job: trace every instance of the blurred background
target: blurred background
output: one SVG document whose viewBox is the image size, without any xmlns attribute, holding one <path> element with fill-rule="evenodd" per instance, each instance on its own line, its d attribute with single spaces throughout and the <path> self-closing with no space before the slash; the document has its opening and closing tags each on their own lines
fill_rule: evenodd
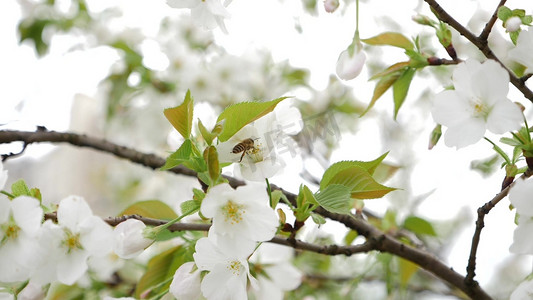
<svg viewBox="0 0 533 300">
<path fill-rule="evenodd" d="M 164 117 L 163 109 L 181 104 L 188 89 L 195 99 L 195 117 L 211 128 L 223 108 L 232 103 L 251 100 L 264 101 L 284 96 L 294 96 L 289 102 L 301 110 L 306 134 L 296 136 L 299 146 L 283 174 L 270 179 L 273 183 L 295 193 L 302 182 L 317 190 L 316 181 L 330 164 L 342 160 L 372 160 L 390 150 L 385 162 L 397 171 L 384 184 L 399 188 L 382 199 L 364 201 L 367 209 L 400 225 L 407 216 L 418 216 L 430 222 L 438 233 L 436 237 L 420 237 L 429 249 L 460 273 L 465 273 L 477 209 L 499 192 L 504 174 L 490 144 L 483 142 L 457 151 L 440 144 L 428 151 L 429 136 L 435 125 L 429 113 L 432 96 L 451 85 L 451 66 L 428 67 L 416 74 L 405 102 L 395 121 L 391 92 L 387 92 L 364 118 L 359 118 L 372 97 L 375 81 L 367 80 L 374 74 L 397 62 L 407 59 L 401 48 L 365 46 L 368 59 L 361 75 L 352 81 L 342 81 L 335 76 L 337 57 L 351 43 L 355 28 L 355 1 L 342 1 L 335 13 L 326 13 L 322 1 L 311 0 L 293 1 L 233 1 L 227 8 L 231 15 L 226 21 L 227 34 L 216 28 L 210 32 L 198 27 L 190 17 L 190 9 L 172 9 L 164 1 L 20 0 L 0 2 L 1 74 L 0 129 L 34 131 L 38 125 L 51 130 L 82 133 L 141 151 L 165 157 L 181 144 L 180 137 Z M 30 187 L 40 187 L 45 203 L 54 203 L 71 194 L 80 195 L 90 202 L 95 213 L 103 217 L 116 215 L 131 203 L 142 200 L 159 199 L 179 212 L 179 204 L 192 198 L 192 187 L 200 187 L 196 179 L 148 169 L 94 150 L 42 143 L 29 146 L 22 155 L 3 162 L 9 173 L 8 185 L 23 177 Z M 504 199 L 486 218 L 478 253 L 477 279 L 492 295 L 504 299 L 531 270 L 531 258 L 509 255 L 515 216 Z M 410 38 L 419 37 L 423 52 L 443 58 L 448 58 L 431 28 L 414 23 L 411 18 L 420 13 L 434 18 L 423 1 L 360 1 L 360 38 L 368 38 L 385 31 L 400 32 Z M 442 1 L 443 7 L 475 33 L 479 33 L 499 1 Z M 503 61 L 512 44 L 499 20 L 490 38 L 490 45 Z M 386 282 L 367 279 L 357 285 L 358 292 L 370 290 L 377 300 L 387 298 Z M 484 58 L 453 30 L 453 42 L 460 58 Z M 332 258 L 324 272 L 341 276 L 356 276 L 359 268 L 346 268 L 339 258 Z M 315 234 L 342 243 L 345 230 L 339 224 L 326 224 Z M 349 258 L 355 265 L 372 266 L 378 258 L 373 255 Z M 511 85 L 509 98 L 524 104 L 528 117 L 530 104 Z M 531 3 L 508 1 L 507 6 L 532 12 Z M 456 299 L 423 292 L 414 292 L 418 299 Z M 22 144 L 0 145 L 0 153 L 19 152 Z M 417 279 L 424 283 L 427 273 Z M 224 171 L 232 175 L 231 167 Z"/>
</svg>

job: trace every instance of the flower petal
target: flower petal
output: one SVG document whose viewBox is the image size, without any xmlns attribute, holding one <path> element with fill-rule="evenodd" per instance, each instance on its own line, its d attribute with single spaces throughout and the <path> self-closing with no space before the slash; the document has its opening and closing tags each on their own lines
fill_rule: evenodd
<svg viewBox="0 0 533 300">
<path fill-rule="evenodd" d="M 480 118 L 471 118 L 473 119 L 466 120 L 460 124 L 456 124 L 452 127 L 448 128 L 444 135 L 445 140 L 445 144 L 450 147 L 456 146 L 454 147 L 461 148 L 473 144 L 477 142 L 483 137 L 486 130 L 485 127 L 485 122 Z"/>
<path fill-rule="evenodd" d="M 502 134 L 507 132 L 516 130 L 520 129 L 521 125 L 523 121 L 523 116 L 520 110 L 516 104 L 507 99 L 499 101 L 493 106 L 492 111 L 489 115 L 487 119 L 487 129 L 494 133 L 498 134 Z"/>
<path fill-rule="evenodd" d="M 11 205 L 14 219 L 18 226 L 27 233 L 31 235 L 37 233 L 40 227 L 43 220 L 43 211 L 37 199 L 27 196 L 20 196 L 12 200 Z"/>
<path fill-rule="evenodd" d="M 91 208 L 89 206 L 84 199 L 78 196 L 70 196 L 65 198 L 60 201 L 59 206 L 57 213 L 57 218 L 59 224 L 77 232 L 77 228 L 78 224 L 87 218 L 93 215 Z"/>
</svg>

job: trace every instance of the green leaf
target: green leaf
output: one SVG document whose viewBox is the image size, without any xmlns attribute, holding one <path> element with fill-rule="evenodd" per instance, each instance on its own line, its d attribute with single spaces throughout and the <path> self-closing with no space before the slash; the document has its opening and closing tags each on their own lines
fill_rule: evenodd
<svg viewBox="0 0 533 300">
<path fill-rule="evenodd" d="M 272 208 L 275 208 L 281 199 L 283 199 L 285 203 L 287 203 L 289 202 L 287 198 L 283 193 L 283 192 L 279 190 L 275 190 L 271 192 L 272 200 Z"/>
<path fill-rule="evenodd" d="M 177 268 L 190 259 L 187 254 L 186 248 L 181 245 L 179 245 L 161 253 L 155 256 L 148 262 L 146 271 L 136 286 L 134 298 L 140 299 L 141 295 L 150 291 L 156 294 L 168 288 L 170 284 L 170 278 L 172 278 Z M 154 289 L 157 285 L 167 280 L 168 280 L 168 283 L 155 289 Z"/>
<path fill-rule="evenodd" d="M 402 167 L 393 165 L 386 163 L 382 163 L 378 165 L 373 174 L 371 174 L 374 179 L 379 182 L 383 182 L 387 180 L 393 176 L 393 175 Z"/>
<path fill-rule="evenodd" d="M 181 203 L 180 207 L 182 214 L 189 213 L 189 215 L 194 213 L 198 211 L 199 210 L 201 206 L 201 202 L 200 201 L 192 200 L 188 200 Z"/>
<path fill-rule="evenodd" d="M 349 230 L 345 236 L 344 239 L 345 244 L 347 245 L 351 245 L 353 241 L 357 238 L 358 234 L 359 233 L 355 230 Z"/>
<path fill-rule="evenodd" d="M 414 263 L 405 259 L 398 257 L 398 263 L 400 280 L 400 284 L 402 288 L 405 288 L 412 277 L 418 270 L 420 267 Z"/>
<path fill-rule="evenodd" d="M 512 16 L 512 12 L 509 8 L 505 6 L 501 6 L 498 10 L 498 12 L 497 14 L 498 18 L 504 22 Z"/>
<path fill-rule="evenodd" d="M 216 136 L 217 135 L 214 135 L 210 132 L 207 129 L 203 124 L 199 118 L 198 121 L 198 128 L 202 136 L 208 145 L 211 145 L 213 140 Z"/>
<path fill-rule="evenodd" d="M 144 217 L 165 220 L 170 220 L 174 219 L 178 217 L 176 213 L 166 204 L 158 200 L 147 200 L 143 201 L 137 202 L 131 205 L 119 214 L 118 216 L 129 215 L 139 215 Z"/>
<path fill-rule="evenodd" d="M 399 62 L 394 64 L 390 66 L 386 69 L 372 76 L 369 80 L 369 81 L 377 79 L 384 76 L 404 70 L 409 67 L 411 63 L 408 61 L 404 61 L 406 62 Z"/>
<path fill-rule="evenodd" d="M 390 152 L 387 152 L 382 155 L 374 160 L 366 162 L 367 161 L 342 161 L 335 163 L 328 168 L 324 173 L 322 179 L 320 183 L 320 189 L 324 189 L 329 183 L 334 176 L 339 172 L 351 167 L 356 166 L 360 167 L 367 171 L 372 176 L 377 167 L 378 167 L 388 154 Z"/>
<path fill-rule="evenodd" d="M 180 231 L 176 231 L 172 232 L 170 230 L 166 229 L 162 230 L 155 236 L 155 241 L 160 242 L 165 241 L 178 237 L 183 236 L 184 232 Z"/>
<path fill-rule="evenodd" d="M 15 198 L 19 196 L 28 196 L 33 197 L 33 196 L 30 190 L 26 184 L 24 180 L 20 179 L 13 183 L 11 187 L 12 193 L 11 193 Z"/>
<path fill-rule="evenodd" d="M 307 204 L 314 204 L 318 205 L 318 204 L 313 194 L 309 188 L 305 185 L 304 185 L 300 187 L 300 191 L 297 199 L 297 203 L 298 207 L 300 207 Z"/>
<path fill-rule="evenodd" d="M 164 115 L 178 132 L 187 140 L 190 136 L 192 127 L 193 113 L 193 99 L 190 94 L 190 92 L 188 89 L 183 103 L 177 107 L 165 109 L 164 111 Z"/>
<path fill-rule="evenodd" d="M 311 217 L 314 223 L 318 225 L 322 225 L 326 223 L 326 221 L 324 217 L 320 215 L 315 213 L 311 213 Z"/>
<path fill-rule="evenodd" d="M 365 110 L 360 116 L 364 116 L 374 105 L 381 96 L 393 85 L 400 76 L 401 75 L 401 71 L 397 71 L 392 73 L 391 73 L 382 77 L 376 84 L 373 94 L 372 98 L 368 106 Z"/>
<path fill-rule="evenodd" d="M 193 188 L 193 199 L 200 202 L 204 199 L 206 195 L 202 190 L 195 188 Z"/>
<path fill-rule="evenodd" d="M 412 80 L 414 76 L 415 72 L 415 68 L 407 68 L 400 76 L 393 85 L 394 112 L 394 119 L 396 119 L 398 112 L 406 97 Z"/>
<path fill-rule="evenodd" d="M 412 50 L 414 47 L 413 43 L 407 38 L 403 35 L 399 33 L 393 32 L 386 32 L 368 39 L 362 39 L 361 41 L 368 44 L 373 45 L 388 45 L 397 47 L 402 48 L 406 50 Z"/>
<path fill-rule="evenodd" d="M 431 223 L 426 220 L 419 217 L 414 216 L 410 216 L 405 219 L 403 226 L 406 229 L 416 234 L 428 235 L 433 236 L 437 236 L 437 235 Z"/>
<path fill-rule="evenodd" d="M 358 166 L 352 166 L 337 173 L 331 179 L 328 184 L 328 186 L 332 184 L 340 184 L 348 187 L 351 191 L 351 197 L 357 199 L 373 199 L 382 197 L 391 191 L 395 190 L 395 188 L 386 187 L 376 182 L 369 173 L 368 171 Z"/>
<path fill-rule="evenodd" d="M 280 98 L 266 102 L 243 102 L 232 105 L 226 108 L 220 115 L 217 120 L 218 123 L 224 120 L 223 128 L 218 138 L 220 142 L 226 141 L 246 125 L 260 118 L 273 111 L 278 103 L 287 98 L 288 97 L 282 97 Z"/>
<path fill-rule="evenodd" d="M 351 198 L 351 192 L 350 188 L 343 185 L 337 184 L 331 184 L 333 185 L 328 185 L 325 189 L 321 189 L 320 192 L 315 195 L 316 201 L 325 209 L 331 212 L 343 214 L 348 214 L 352 206 L 353 201 Z"/>
<path fill-rule="evenodd" d="M 197 148 L 194 145 L 190 139 L 186 139 L 177 151 L 172 154 L 168 157 L 165 163 L 159 170 L 167 170 L 182 164 L 186 167 L 193 170 L 197 172 L 202 172 L 207 170 L 207 166 L 205 161 L 202 157 L 198 157 L 195 155 L 200 155 Z"/>
</svg>

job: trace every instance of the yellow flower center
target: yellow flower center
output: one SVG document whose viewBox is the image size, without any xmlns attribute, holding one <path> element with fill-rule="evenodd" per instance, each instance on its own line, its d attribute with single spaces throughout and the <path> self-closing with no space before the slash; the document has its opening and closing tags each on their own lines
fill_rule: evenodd
<svg viewBox="0 0 533 300">
<path fill-rule="evenodd" d="M 245 206 L 234 203 L 231 199 L 222 208 L 226 221 L 233 225 L 238 223 L 242 221 L 243 219 L 242 215 L 247 212 L 243 209 L 244 207 Z"/>
<path fill-rule="evenodd" d="M 473 105 L 474 113 L 474 117 L 478 118 L 482 118 L 486 120 L 486 119 L 490 112 L 490 107 L 489 107 L 479 99 L 473 99 L 472 103 Z"/>
<path fill-rule="evenodd" d="M 229 265 L 227 267 L 233 274 L 237 276 L 240 275 L 241 272 L 243 268 L 242 264 L 238 261 L 231 261 Z"/>
<path fill-rule="evenodd" d="M 4 236 L 1 242 L 2 243 L 8 240 L 15 240 L 18 236 L 20 229 L 20 227 L 13 221 L 15 220 L 11 220 L 6 223 L 1 225 L 1 229 L 4 233 Z"/>
<path fill-rule="evenodd" d="M 77 250 L 81 250 L 84 248 L 83 247 L 80 242 L 80 235 L 79 233 L 75 234 L 70 231 L 71 230 L 65 229 L 65 237 L 62 243 L 67 249 L 67 253 L 69 253 L 72 251 Z"/>
</svg>

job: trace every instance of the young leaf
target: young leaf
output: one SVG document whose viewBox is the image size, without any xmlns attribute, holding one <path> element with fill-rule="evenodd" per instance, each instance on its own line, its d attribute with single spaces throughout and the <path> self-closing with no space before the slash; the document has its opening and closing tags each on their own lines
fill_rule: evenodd
<svg viewBox="0 0 533 300">
<path fill-rule="evenodd" d="M 366 162 L 364 161 L 342 161 L 335 163 L 328 168 L 324 173 L 322 179 L 320 183 L 320 189 L 324 189 L 329 183 L 332 178 L 339 172 L 353 166 L 357 166 L 362 168 L 367 171 L 371 175 L 373 175 L 376 169 L 381 163 L 388 154 L 388 151 L 382 155 L 374 160 Z"/>
<path fill-rule="evenodd" d="M 119 214 L 118 216 L 129 215 L 138 215 L 149 218 L 159 219 L 166 220 L 170 220 L 174 219 L 178 217 L 176 213 L 166 204 L 158 200 L 149 200 L 137 202 L 131 205 Z"/>
<path fill-rule="evenodd" d="M 187 91 L 184 101 L 181 105 L 173 108 L 169 108 L 164 110 L 164 115 L 178 132 L 187 140 L 190 136 L 192 127 L 193 113 L 193 99 L 190 94 L 190 91 Z"/>
<path fill-rule="evenodd" d="M 33 197 L 33 196 L 30 190 L 26 184 L 24 180 L 20 179 L 13 183 L 11 187 L 12 193 L 11 193 L 15 198 L 19 196 L 28 196 Z"/>
<path fill-rule="evenodd" d="M 388 45 L 397 47 L 402 48 L 406 50 L 412 50 L 414 47 L 413 43 L 407 38 L 403 35 L 399 33 L 393 32 L 386 32 L 368 39 L 362 39 L 361 41 L 368 44 L 373 45 Z"/>
<path fill-rule="evenodd" d="M 393 85 L 393 89 L 394 111 L 394 119 L 396 119 L 398 112 L 406 97 L 412 80 L 414 76 L 415 72 L 415 68 L 407 68 L 400 76 Z"/>
<path fill-rule="evenodd" d="M 369 199 L 380 198 L 382 197 L 391 191 L 395 190 L 395 188 L 386 187 L 376 182 L 366 170 L 358 166 L 353 166 L 339 172 L 333 176 L 327 185 L 336 184 L 340 184 L 348 187 L 351 191 L 351 197 L 357 199 Z"/>
<path fill-rule="evenodd" d="M 199 118 L 198 120 L 198 128 L 202 136 L 208 145 L 211 145 L 214 138 L 214 137 L 207 129 L 203 124 Z"/>
<path fill-rule="evenodd" d="M 168 157 L 165 163 L 160 169 L 161 170 L 167 170 L 184 163 L 184 162 L 189 161 L 191 157 L 193 154 L 193 147 L 192 143 L 190 139 L 186 139 L 180 147 L 172 154 Z"/>
<path fill-rule="evenodd" d="M 246 125 L 273 111 L 278 103 L 287 98 L 288 97 L 283 97 L 267 102 L 244 102 L 235 104 L 228 107 L 221 113 L 217 120 L 218 123 L 224 120 L 223 128 L 218 138 L 220 142 L 226 141 Z"/>
<path fill-rule="evenodd" d="M 311 213 L 311 217 L 314 223 L 318 225 L 322 225 L 326 223 L 326 221 L 324 217 L 320 215 L 315 213 Z"/>
<path fill-rule="evenodd" d="M 199 211 L 201 204 L 201 202 L 200 201 L 192 200 L 188 200 L 181 203 L 180 207 L 182 214 L 188 213 L 189 215 Z"/>
<path fill-rule="evenodd" d="M 409 281 L 412 277 L 418 270 L 420 267 L 414 263 L 405 259 L 398 257 L 399 262 L 398 267 L 399 267 L 400 283 L 401 287 L 404 288 L 406 287 Z"/>
<path fill-rule="evenodd" d="M 383 77 L 377 82 L 375 87 L 374 90 L 372 98 L 368 106 L 365 110 L 360 116 L 364 116 L 374 105 L 381 96 L 396 82 L 396 80 L 400 77 L 401 71 L 397 71 L 392 73 L 391 73 Z"/>
<path fill-rule="evenodd" d="M 146 271 L 137 284 L 134 295 L 136 299 L 141 299 L 141 295 L 155 287 L 162 282 L 172 277 L 179 266 L 190 259 L 187 254 L 186 248 L 181 245 L 179 245 L 161 253 L 153 257 L 148 263 Z M 163 290 L 167 289 L 170 284 L 170 279 L 168 283 L 159 287 L 153 291 L 156 294 Z"/>
<path fill-rule="evenodd" d="M 406 218 L 404 222 L 403 227 L 411 231 L 416 234 L 428 235 L 433 236 L 437 236 L 437 235 L 431 223 L 426 220 L 423 219 L 415 216 L 410 216 Z"/>
<path fill-rule="evenodd" d="M 351 245 L 353 241 L 357 238 L 358 234 L 359 233 L 355 230 L 349 230 L 346 234 L 344 238 L 344 241 L 346 245 Z"/>
<path fill-rule="evenodd" d="M 404 61 L 406 62 L 399 62 L 394 64 L 390 66 L 386 69 L 385 70 L 373 75 L 370 79 L 369 77 L 369 81 L 374 80 L 378 78 L 383 77 L 392 73 L 393 73 L 404 70 L 410 66 L 410 62 L 408 61 Z"/>
<path fill-rule="evenodd" d="M 348 214 L 352 206 L 353 201 L 350 197 L 351 195 L 350 188 L 343 185 L 337 184 L 331 184 L 333 185 L 328 185 L 325 189 L 321 189 L 319 193 L 315 194 L 315 198 L 318 203 L 325 209 L 331 212 L 343 214 Z"/>
</svg>

